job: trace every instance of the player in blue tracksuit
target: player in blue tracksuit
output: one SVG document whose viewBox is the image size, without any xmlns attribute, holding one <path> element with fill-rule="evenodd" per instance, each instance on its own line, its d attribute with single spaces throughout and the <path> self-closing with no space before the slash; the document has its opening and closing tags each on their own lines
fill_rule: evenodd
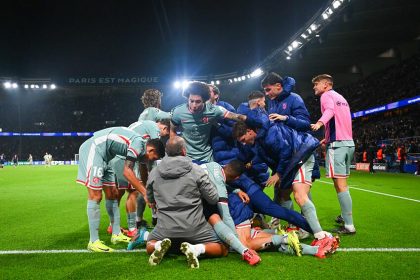
<svg viewBox="0 0 420 280">
<path fill-rule="evenodd" d="M 287 190 L 289 194 L 293 191 L 295 199 L 301 209 L 317 239 L 321 239 L 332 235 L 323 231 L 319 223 L 316 213 L 315 207 L 308 197 L 308 194 L 313 180 L 311 180 L 314 161 L 313 151 L 319 146 L 319 141 L 308 133 L 299 132 L 281 123 L 271 125 L 267 130 L 267 125 L 261 126 L 260 122 L 266 114 L 262 109 L 258 108 L 250 111 L 247 116 L 247 123 L 243 122 L 239 122 L 234 125 L 233 134 L 235 139 L 244 144 L 255 145 L 257 150 L 257 154 L 265 161 L 272 170 L 273 174 L 268 181 L 273 186 L 279 185 L 281 189 Z"/>
<path fill-rule="evenodd" d="M 265 93 L 269 100 L 268 105 L 268 112 L 270 119 L 276 123 L 282 123 L 293 129 L 303 132 L 310 132 L 310 124 L 309 113 L 302 98 L 297 94 L 292 91 L 296 81 L 290 77 L 283 78 L 276 73 L 273 72 L 266 75 L 261 82 L 261 85 L 264 89 Z M 293 204 L 289 195 L 280 189 L 276 188 L 274 192 L 274 201 L 287 208 L 293 209 Z M 312 177 L 316 179 L 319 172 L 318 164 L 315 159 L 315 166 Z M 268 184 L 273 184 L 269 180 Z"/>
<path fill-rule="evenodd" d="M 236 159 L 238 153 L 238 149 L 233 138 L 231 137 L 232 133 L 232 128 L 234 121 L 227 119 L 221 119 L 217 124 L 212 130 L 211 139 L 214 160 L 219 164 L 224 165 L 230 162 L 231 160 Z M 210 91 L 210 97 L 209 102 L 216 105 L 220 106 L 231 112 L 236 113 L 235 108 L 230 104 L 224 101 L 220 101 L 220 92 L 218 88 L 214 85 L 209 85 Z"/>
<path fill-rule="evenodd" d="M 234 187 L 239 188 L 246 192 L 250 198 L 250 205 L 254 211 L 260 213 L 283 219 L 295 224 L 304 229 L 310 232 L 312 232 L 307 222 L 302 215 L 294 211 L 286 209 L 275 203 L 262 191 L 261 184 L 264 184 L 268 177 L 267 170 L 267 165 L 258 157 L 253 148 L 247 145 L 242 145 L 238 148 L 242 151 L 238 154 L 238 159 L 243 160 L 248 163 L 252 162 L 250 169 L 231 185 Z M 267 114 L 259 116 L 259 126 L 266 125 L 266 129 L 268 129 L 270 124 Z M 239 217 L 235 222 L 241 221 L 243 212 L 239 209 L 235 210 L 235 207 L 240 207 L 243 205 L 234 203 L 230 206 L 230 210 L 239 213 Z M 260 92 L 252 92 L 249 97 L 251 106 L 254 106 L 254 102 L 256 97 L 260 98 L 265 96 Z M 252 111 L 247 106 L 243 106 L 241 113 L 253 115 L 248 112 Z M 260 109 L 265 105 L 263 100 L 258 100 Z M 253 117 L 250 117 L 250 123 L 255 122 Z M 261 176 L 253 176 L 253 173 Z M 262 181 L 256 181 L 262 178 Z"/>
</svg>

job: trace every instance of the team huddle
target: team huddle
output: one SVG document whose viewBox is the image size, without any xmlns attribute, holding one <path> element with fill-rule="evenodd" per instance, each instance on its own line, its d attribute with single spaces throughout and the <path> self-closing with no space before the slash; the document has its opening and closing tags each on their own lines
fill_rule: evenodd
<svg viewBox="0 0 420 280">
<path fill-rule="evenodd" d="M 295 82 L 291 77 L 283 78 L 275 73 L 270 73 L 260 82 L 265 94 L 254 90 L 237 109 L 228 103 L 220 100 L 221 94 L 216 86 L 200 82 L 192 82 L 182 91 L 187 102 L 176 107 L 169 113 L 161 110 L 161 93 L 155 89 L 146 90 L 141 98 L 145 108 L 137 121 L 127 127 L 111 127 L 98 131 L 81 145 L 79 152 L 79 166 L 77 182 L 86 186 L 88 191 L 87 211 L 90 237 L 87 249 L 97 252 L 113 252 L 112 248 L 99 239 L 100 203 L 104 192 L 110 224 L 108 228 L 112 244 L 128 242 L 127 251 L 146 244 L 150 265 L 158 265 L 167 252 L 185 254 L 189 268 L 199 268 L 199 256 L 226 256 L 230 250 L 239 253 L 250 266 L 262 261 L 257 251 L 273 250 L 298 256 L 309 255 L 324 258 L 334 253 L 340 245 L 339 237 L 332 234 L 356 234 L 352 213 L 352 201 L 347 184 L 354 148 L 349 104 L 343 97 L 332 89 L 333 81 L 331 76 L 324 74 L 316 76 L 313 80 L 315 94 L 320 96 L 322 117 L 313 125 L 301 96 L 292 92 Z M 326 176 L 332 178 L 342 212 L 335 220 L 340 226 L 331 232 L 324 231 L 320 224 L 310 193 L 312 182 L 320 176 L 316 151 L 321 144 L 326 144 Z M 127 229 L 121 229 L 119 203 L 125 192 L 128 193 L 126 204 L 127 218 Z M 142 216 L 147 204 L 152 210 L 154 228 L 150 231 Z M 319 129 L 325 126 L 325 138 L 321 142 L 311 134 Z M 265 187 L 274 187 L 274 199 L 270 198 L 264 191 Z M 298 240 L 315 237 L 310 246 Z M 301 212 L 293 210 L 292 194 Z M 265 216 L 273 217 L 268 225 L 265 221 Z M 281 225 L 280 220 L 287 221 L 287 225 Z"/>
</svg>

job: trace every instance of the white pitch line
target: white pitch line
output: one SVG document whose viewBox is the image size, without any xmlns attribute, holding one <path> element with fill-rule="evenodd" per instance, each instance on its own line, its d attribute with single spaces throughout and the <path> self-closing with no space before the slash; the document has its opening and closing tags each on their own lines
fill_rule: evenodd
<svg viewBox="0 0 420 280">
<path fill-rule="evenodd" d="M 349 252 L 420 252 L 420 248 L 340 248 L 336 251 Z"/>
<path fill-rule="evenodd" d="M 350 189 L 354 189 L 358 190 L 372 193 L 381 195 L 386 196 L 397 198 L 405 200 L 413 201 L 419 203 L 420 203 L 420 200 L 418 200 L 410 198 L 399 196 L 389 194 L 385 193 L 378 192 L 364 189 L 353 186 L 349 186 Z M 321 180 L 318 180 L 318 181 L 326 184 L 330 184 L 333 185 L 333 183 Z"/>
<path fill-rule="evenodd" d="M 84 250 L 80 249 L 82 250 L 16 250 L 0 251 L 0 255 L 13 255 L 18 254 L 16 255 L 25 254 L 48 254 L 77 253 L 92 253 L 94 252 L 88 250 Z M 135 250 L 130 250 L 130 251 L 122 249 L 117 249 L 119 250 L 115 250 L 111 253 L 133 253 L 144 252 L 147 250 L 143 249 Z"/>
<path fill-rule="evenodd" d="M 7 251 L 0 251 L 0 255 L 17 255 L 38 254 L 63 254 L 86 253 L 94 253 L 87 250 L 9 250 Z M 420 252 L 420 248 L 339 248 L 338 251 L 345 252 Z M 143 249 L 129 251 L 121 249 L 119 250 L 114 250 L 113 254 L 114 253 L 135 253 L 144 252 L 147 250 Z"/>
</svg>

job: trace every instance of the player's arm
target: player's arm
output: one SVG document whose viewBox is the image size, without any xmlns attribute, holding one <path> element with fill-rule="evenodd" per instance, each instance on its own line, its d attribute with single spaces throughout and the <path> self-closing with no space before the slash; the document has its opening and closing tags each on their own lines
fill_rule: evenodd
<svg viewBox="0 0 420 280">
<path fill-rule="evenodd" d="M 227 114 L 225 116 L 226 119 L 228 119 L 236 121 L 244 121 L 248 118 L 245 115 L 239 114 L 232 112 L 227 111 Z"/>
<path fill-rule="evenodd" d="M 123 173 L 124 176 L 133 187 L 142 194 L 145 199 L 146 197 L 146 190 L 144 185 L 143 182 L 138 179 L 135 174 L 133 170 L 135 163 L 135 159 L 131 158 L 128 157 L 125 161 Z"/>
<path fill-rule="evenodd" d="M 321 117 L 316 124 L 311 124 L 311 130 L 316 131 L 328 122 L 334 117 L 334 101 L 332 97 L 323 95 L 322 97 L 321 95 L 321 104 L 325 109 Z"/>
</svg>

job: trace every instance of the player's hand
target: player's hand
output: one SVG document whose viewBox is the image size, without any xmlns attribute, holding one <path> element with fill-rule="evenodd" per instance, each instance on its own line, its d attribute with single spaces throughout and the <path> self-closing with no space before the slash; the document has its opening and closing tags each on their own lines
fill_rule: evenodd
<svg viewBox="0 0 420 280">
<path fill-rule="evenodd" d="M 287 120 L 287 116 L 285 115 L 275 114 L 277 113 L 273 113 L 269 115 L 269 119 L 272 121 L 277 121 L 275 120 L 283 121 Z"/>
<path fill-rule="evenodd" d="M 310 127 L 311 125 L 311 130 L 314 131 L 316 131 L 320 129 L 323 125 L 323 124 L 322 122 L 318 122 L 315 124 L 311 124 Z"/>
<path fill-rule="evenodd" d="M 280 175 L 279 177 L 278 173 L 276 173 L 270 177 L 267 181 L 266 183 L 266 187 L 276 186 L 280 181 Z"/>
<path fill-rule="evenodd" d="M 250 200 L 249 196 L 244 192 L 243 191 L 239 191 L 237 194 L 242 201 L 243 203 L 248 204 Z"/>
</svg>

